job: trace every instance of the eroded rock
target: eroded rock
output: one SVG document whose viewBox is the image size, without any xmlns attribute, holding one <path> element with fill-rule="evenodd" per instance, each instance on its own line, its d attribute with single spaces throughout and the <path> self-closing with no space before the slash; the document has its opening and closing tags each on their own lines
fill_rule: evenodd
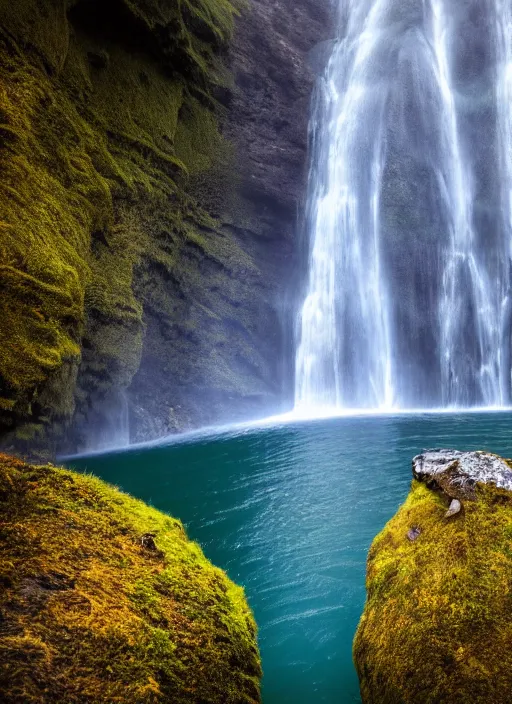
<svg viewBox="0 0 512 704">
<path fill-rule="evenodd" d="M 2 187 L 0 194 L 3 259 L 9 264 L 1 273 L 0 378 L 0 440 L 3 448 L 40 459 L 104 446 L 104 428 L 127 417 L 131 441 L 143 441 L 192 427 L 248 419 L 278 411 L 287 392 L 291 398 L 291 374 L 283 385 L 282 360 L 288 355 L 295 310 L 283 300 L 285 292 L 300 284 L 298 221 L 306 190 L 309 105 L 314 78 L 306 59 L 313 46 L 330 35 L 330 0 L 256 0 L 240 4 L 221 0 L 187 3 L 129 0 L 22 0 L 0 3 L 0 80 Z"/>
</svg>

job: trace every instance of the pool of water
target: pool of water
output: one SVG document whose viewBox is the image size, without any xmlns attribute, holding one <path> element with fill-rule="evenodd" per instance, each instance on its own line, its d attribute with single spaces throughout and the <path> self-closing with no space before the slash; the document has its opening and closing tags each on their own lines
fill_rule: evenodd
<svg viewBox="0 0 512 704">
<path fill-rule="evenodd" d="M 210 559 L 227 571 L 231 578 L 244 586 L 259 625 L 259 635 L 264 671 L 264 704 L 347 704 L 360 701 L 351 655 L 352 640 L 364 603 L 365 558 L 370 543 L 406 497 L 411 478 L 411 458 L 425 448 L 485 449 L 512 457 L 512 413 L 422 415 L 342 418 L 235 429 L 189 436 L 171 443 L 70 460 L 66 465 L 93 473 L 182 520 L 191 536 L 199 542 Z"/>
</svg>

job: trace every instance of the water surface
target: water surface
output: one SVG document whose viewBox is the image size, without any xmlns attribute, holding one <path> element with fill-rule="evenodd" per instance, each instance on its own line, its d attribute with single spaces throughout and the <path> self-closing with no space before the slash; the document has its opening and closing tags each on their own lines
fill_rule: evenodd
<svg viewBox="0 0 512 704">
<path fill-rule="evenodd" d="M 208 557 L 244 586 L 258 622 L 264 670 L 264 704 L 347 704 L 359 701 L 357 678 L 351 661 L 351 643 L 364 603 L 365 560 L 368 546 L 407 495 L 411 477 L 411 458 L 424 448 L 443 446 L 458 449 L 485 449 L 512 457 L 511 412 L 503 413 L 342 418 L 231 430 L 192 436 L 166 445 L 138 448 L 125 452 L 77 459 L 67 464 L 89 471 L 184 521 L 190 536 L 199 541 Z"/>
</svg>

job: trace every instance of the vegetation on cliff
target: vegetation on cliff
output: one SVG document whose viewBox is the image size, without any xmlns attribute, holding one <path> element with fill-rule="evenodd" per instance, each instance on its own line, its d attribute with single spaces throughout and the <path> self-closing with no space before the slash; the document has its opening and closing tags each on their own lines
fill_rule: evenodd
<svg viewBox="0 0 512 704">
<path fill-rule="evenodd" d="M 256 627 L 242 589 L 234 585 L 222 571 L 209 564 L 198 546 L 188 540 L 180 522 L 91 477 L 50 466 L 31 466 L 6 456 L 0 456 L 0 694 L 4 704 L 54 704 L 132 702 L 247 704 L 259 702 L 260 663 L 256 641 Z"/>
<path fill-rule="evenodd" d="M 476 704 L 508 704 L 512 689 L 512 621 L 510 614 L 512 599 L 512 492 L 477 482 L 472 500 L 465 501 L 461 512 L 451 517 L 445 517 L 451 497 L 415 479 L 408 499 L 372 544 L 367 564 L 367 601 L 354 644 L 354 658 L 359 675 L 363 704 L 462 704 L 468 702 Z"/>
<path fill-rule="evenodd" d="M 109 2 L 57 0 L 12 2 L 0 0 L 0 163 L 2 167 L 0 243 L 0 431 L 11 431 L 12 447 L 49 447 L 48 431 L 59 437 L 74 413 L 78 424 L 113 390 L 127 388 L 139 367 L 147 316 L 155 313 L 172 338 L 174 325 L 180 324 L 180 339 L 197 324 L 211 329 L 210 349 L 215 350 L 227 318 L 236 320 L 234 337 L 255 365 L 261 364 L 246 342 L 245 319 L 240 300 L 244 286 L 231 296 L 231 276 L 240 269 L 255 272 L 255 267 L 234 240 L 223 239 L 214 216 L 229 170 L 231 149 L 218 130 L 219 104 L 215 97 L 225 91 L 230 79 L 221 58 L 232 30 L 236 6 L 227 0 L 188 0 L 184 2 L 113 0 Z M 169 366 L 178 379 L 187 375 L 179 366 L 194 363 L 181 344 Z M 228 389 L 240 383 L 232 380 L 236 364 L 217 365 L 220 386 Z M 185 298 L 190 321 L 177 320 L 177 310 Z M 204 261 L 210 262 L 218 280 L 207 282 Z"/>
</svg>

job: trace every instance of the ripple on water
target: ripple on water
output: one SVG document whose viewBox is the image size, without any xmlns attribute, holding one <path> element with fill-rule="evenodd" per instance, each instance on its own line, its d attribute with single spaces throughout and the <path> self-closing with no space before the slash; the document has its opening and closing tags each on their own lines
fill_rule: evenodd
<svg viewBox="0 0 512 704">
<path fill-rule="evenodd" d="M 208 556 L 245 587 L 259 624 L 264 671 L 264 704 L 346 704 L 359 701 L 357 678 L 351 661 L 351 643 L 364 602 L 365 555 L 372 540 L 406 496 L 411 478 L 411 458 L 425 448 L 443 446 L 461 450 L 484 449 L 512 457 L 511 412 L 484 414 L 417 414 L 394 416 L 343 417 L 312 422 L 293 422 L 224 431 L 160 446 L 144 447 L 122 453 L 84 457 L 69 463 L 79 469 L 86 469 L 185 521 L 190 535 L 200 542 Z"/>
</svg>

